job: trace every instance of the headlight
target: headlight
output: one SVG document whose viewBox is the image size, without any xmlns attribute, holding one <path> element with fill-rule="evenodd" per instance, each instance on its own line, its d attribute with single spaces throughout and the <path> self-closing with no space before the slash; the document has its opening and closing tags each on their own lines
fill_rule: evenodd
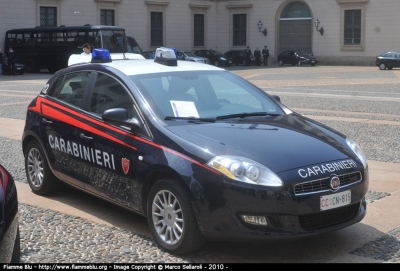
<svg viewBox="0 0 400 271">
<path fill-rule="evenodd" d="M 236 156 L 217 156 L 210 160 L 207 165 L 217 170 L 222 173 L 226 176 L 230 178 L 241 182 L 259 185 L 268 186 L 278 187 L 283 185 L 282 180 L 272 171 L 266 167 L 250 159 L 242 157 Z"/>
<path fill-rule="evenodd" d="M 222 57 L 221 56 L 220 60 L 225 61 L 226 61 L 226 58 Z"/>
<path fill-rule="evenodd" d="M 346 142 L 347 144 L 357 156 L 360 160 L 365 168 L 367 168 L 367 164 L 365 155 L 364 153 L 358 145 L 352 140 L 348 138 L 346 138 Z"/>
</svg>

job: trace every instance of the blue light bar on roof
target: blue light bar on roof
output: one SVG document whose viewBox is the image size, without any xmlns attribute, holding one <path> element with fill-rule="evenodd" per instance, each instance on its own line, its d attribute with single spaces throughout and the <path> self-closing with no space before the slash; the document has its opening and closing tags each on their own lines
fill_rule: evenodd
<svg viewBox="0 0 400 271">
<path fill-rule="evenodd" d="M 92 58 L 91 63 L 103 63 L 112 62 L 111 56 L 109 51 L 107 49 L 103 49 L 101 48 L 99 49 L 93 49 L 92 54 Z"/>
</svg>

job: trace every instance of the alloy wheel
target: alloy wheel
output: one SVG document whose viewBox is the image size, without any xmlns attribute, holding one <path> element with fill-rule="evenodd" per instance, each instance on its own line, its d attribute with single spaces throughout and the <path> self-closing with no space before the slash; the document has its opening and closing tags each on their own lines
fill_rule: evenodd
<svg viewBox="0 0 400 271">
<path fill-rule="evenodd" d="M 181 206 L 178 200 L 175 195 L 171 192 L 167 190 L 160 190 L 155 196 L 152 203 L 152 218 L 154 225 L 154 227 L 160 239 L 167 244 L 170 245 L 176 244 L 182 237 L 184 229 L 184 220 L 182 211 Z"/>
<path fill-rule="evenodd" d="M 38 188 L 42 185 L 43 181 L 44 172 L 43 163 L 40 153 L 36 148 L 31 148 L 28 154 L 27 163 L 27 164 L 29 180 L 33 186 L 37 187 Z"/>
</svg>

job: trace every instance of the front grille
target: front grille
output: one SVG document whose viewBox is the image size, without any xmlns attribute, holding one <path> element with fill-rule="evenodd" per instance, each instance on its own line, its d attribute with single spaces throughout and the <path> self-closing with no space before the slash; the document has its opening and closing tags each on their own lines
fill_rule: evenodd
<svg viewBox="0 0 400 271">
<path fill-rule="evenodd" d="M 330 178 L 325 178 L 323 179 L 315 180 L 297 184 L 294 187 L 295 196 L 296 195 L 302 195 L 312 193 L 331 191 L 330 184 Z M 362 181 L 362 176 L 360 172 L 353 172 L 355 173 L 346 174 L 338 176 L 340 180 L 340 184 L 339 188 L 342 188 L 358 182 Z"/>
<path fill-rule="evenodd" d="M 337 225 L 343 223 L 352 219 L 357 215 L 359 209 L 360 203 L 355 204 L 351 205 L 332 210 L 324 211 L 314 214 L 299 216 L 299 222 L 302 229 L 308 231 Z"/>
</svg>

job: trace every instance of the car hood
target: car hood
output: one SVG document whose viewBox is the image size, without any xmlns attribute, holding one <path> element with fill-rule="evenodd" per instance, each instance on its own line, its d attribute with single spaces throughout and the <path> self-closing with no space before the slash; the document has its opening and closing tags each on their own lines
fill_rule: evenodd
<svg viewBox="0 0 400 271">
<path fill-rule="evenodd" d="M 315 59 L 315 57 L 314 56 L 306 55 L 299 55 L 299 57 L 307 59 Z"/>
<path fill-rule="evenodd" d="M 258 162 L 266 166 L 277 173 L 297 168 L 320 163 L 342 159 L 352 158 L 356 159 L 354 153 L 345 146 L 345 137 L 337 132 L 309 119 L 296 115 L 291 114 L 275 117 L 237 119 L 232 121 L 222 122 L 167 126 L 167 129 L 184 139 L 203 148 L 216 155 L 236 155 L 246 157 Z"/>
<path fill-rule="evenodd" d="M 190 60 L 200 60 L 205 61 L 203 60 L 208 60 L 208 58 L 195 56 L 188 56 L 190 57 L 185 57 L 185 59 Z"/>
</svg>

